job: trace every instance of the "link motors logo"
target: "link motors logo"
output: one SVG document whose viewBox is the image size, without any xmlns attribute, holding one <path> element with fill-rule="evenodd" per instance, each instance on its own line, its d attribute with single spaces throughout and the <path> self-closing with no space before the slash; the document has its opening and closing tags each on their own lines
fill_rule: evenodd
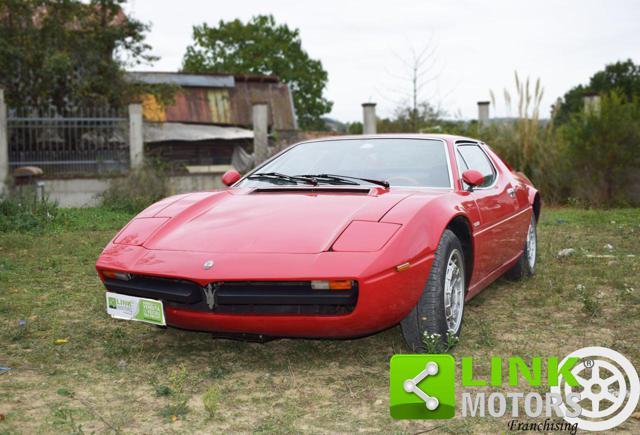
<svg viewBox="0 0 640 435">
<path fill-rule="evenodd" d="M 390 369 L 390 411 L 393 418 L 400 419 L 449 419 L 455 415 L 455 361 L 451 355 L 441 354 L 439 355 L 395 355 L 391 358 Z"/>
<path fill-rule="evenodd" d="M 620 353 L 604 347 L 586 347 L 567 355 L 560 363 L 556 357 L 545 358 L 533 357 L 529 365 L 519 357 L 503 358 L 491 357 L 489 379 L 475 378 L 473 357 L 462 357 L 461 362 L 463 387 L 474 387 L 474 391 L 463 391 L 461 401 L 462 417 L 504 417 L 508 413 L 513 418 L 508 424 L 509 430 L 567 430 L 574 434 L 577 429 L 592 431 L 604 431 L 622 424 L 634 411 L 640 396 L 640 382 L 634 366 Z M 444 419 L 453 418 L 456 412 L 455 385 L 455 360 L 449 355 L 394 355 L 390 363 L 390 412 L 394 419 Z M 544 395 L 536 391 L 524 392 L 513 392 L 513 387 L 542 387 L 545 370 L 547 384 L 551 390 Z M 516 419 L 524 414 L 529 418 L 544 418 L 543 422 L 520 421 Z M 504 393 L 494 389 L 507 384 L 511 391 Z M 494 387 L 490 395 L 483 391 L 481 387 Z M 557 421 L 549 420 L 557 418 L 565 419 Z"/>
</svg>

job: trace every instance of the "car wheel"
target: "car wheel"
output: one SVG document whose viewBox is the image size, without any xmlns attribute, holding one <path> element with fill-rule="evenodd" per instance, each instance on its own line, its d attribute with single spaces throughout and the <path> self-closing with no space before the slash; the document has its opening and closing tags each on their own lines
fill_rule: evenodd
<svg viewBox="0 0 640 435">
<path fill-rule="evenodd" d="M 533 214 L 531 220 L 527 233 L 524 250 L 518 261 L 505 275 L 508 279 L 517 281 L 534 274 L 537 261 L 537 230 L 536 228 L 537 224 L 535 214 Z"/>
<path fill-rule="evenodd" d="M 439 334 L 441 339 L 445 341 L 449 331 L 457 337 L 460 335 L 464 310 L 464 299 L 466 290 L 464 253 L 461 243 L 455 234 L 449 230 L 445 230 L 437 248 L 429 276 L 418 303 L 401 323 L 401 327 L 404 338 L 411 351 L 420 352 L 425 350 L 423 339 L 424 334 Z"/>
</svg>

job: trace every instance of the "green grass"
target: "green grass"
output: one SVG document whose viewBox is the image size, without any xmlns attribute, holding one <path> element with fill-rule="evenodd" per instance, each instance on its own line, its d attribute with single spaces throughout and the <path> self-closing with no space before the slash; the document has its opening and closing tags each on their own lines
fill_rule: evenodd
<svg viewBox="0 0 640 435">
<path fill-rule="evenodd" d="M 129 218 L 129 214 L 101 209 L 60 209 L 52 222 L 41 231 L 0 233 L 0 364 L 14 369 L 0 376 L 0 433 L 230 432 L 339 432 L 372 431 L 411 433 L 432 429 L 434 433 L 506 432 L 508 419 L 456 419 L 449 421 L 393 421 L 388 414 L 388 364 L 391 354 L 406 352 L 398 327 L 359 340 L 281 340 L 260 344 L 211 339 L 209 335 L 112 320 L 105 313 L 103 288 L 94 271 L 95 260 L 106 243 Z M 640 362 L 640 236 L 640 209 L 600 210 L 545 209 L 539 226 L 540 256 L 537 276 L 522 282 L 497 281 L 467 305 L 462 338 L 452 352 L 456 357 L 471 356 L 478 358 L 477 376 L 488 374 L 487 356 L 563 356 L 579 347 L 598 345 L 609 346 L 625 354 L 637 367 Z M 630 432 L 640 432 L 639 420 L 631 419 L 621 427 Z M 577 250 L 571 257 L 557 258 L 556 253 L 565 247 Z M 67 339 L 67 344 L 55 345 L 55 339 Z"/>
<path fill-rule="evenodd" d="M 52 226 L 54 231 L 60 232 L 71 231 L 103 231 L 107 230 L 113 233 L 113 231 L 121 228 L 133 217 L 130 213 L 112 210 L 104 207 L 98 208 L 74 209 L 59 209 L 57 217 Z"/>
</svg>

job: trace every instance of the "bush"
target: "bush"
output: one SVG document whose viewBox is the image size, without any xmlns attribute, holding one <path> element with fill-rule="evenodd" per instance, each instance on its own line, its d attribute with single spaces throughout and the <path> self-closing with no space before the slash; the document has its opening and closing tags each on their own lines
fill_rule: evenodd
<svg viewBox="0 0 640 435">
<path fill-rule="evenodd" d="M 57 204 L 48 200 L 47 198 L 39 199 L 34 190 L 27 188 L 22 191 L 13 193 L 7 196 L 0 197 L 0 232 L 7 232 L 11 231 L 20 232 L 37 231 L 42 230 L 53 222 L 58 212 Z"/>
<path fill-rule="evenodd" d="M 213 386 L 212 385 L 202 397 L 202 401 L 205 409 L 209 415 L 210 419 L 216 417 L 220 403 L 220 395 L 217 387 Z"/>
<path fill-rule="evenodd" d="M 630 205 L 638 200 L 629 193 L 637 181 L 632 178 L 640 172 L 640 102 L 635 98 L 629 100 L 616 92 L 601 95 L 599 106 L 590 110 L 584 110 L 572 116 L 569 122 L 562 127 L 561 132 L 568 145 L 567 158 L 573 163 L 573 196 L 580 200 L 596 206 Z"/>
<path fill-rule="evenodd" d="M 158 165 L 150 164 L 139 169 L 130 171 L 128 175 L 122 178 L 113 179 L 108 189 L 101 194 L 101 202 L 104 207 L 116 211 L 121 211 L 131 213 L 137 213 L 153 203 L 169 195 L 168 178 L 166 171 Z"/>
</svg>

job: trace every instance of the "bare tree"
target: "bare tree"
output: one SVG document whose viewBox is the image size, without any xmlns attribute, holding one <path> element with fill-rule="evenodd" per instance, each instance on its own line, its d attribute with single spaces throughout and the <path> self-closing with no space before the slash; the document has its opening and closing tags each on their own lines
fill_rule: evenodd
<svg viewBox="0 0 640 435">
<path fill-rule="evenodd" d="M 393 87 L 386 87 L 385 90 L 394 93 L 396 97 L 390 100 L 402 111 L 409 106 L 411 121 L 414 131 L 418 130 L 419 119 L 421 110 L 421 106 L 425 106 L 431 98 L 424 98 L 425 87 L 439 77 L 439 72 L 436 71 L 437 64 L 436 59 L 437 48 L 431 40 L 419 49 L 410 46 L 408 55 L 403 56 L 392 50 L 393 56 L 399 60 L 402 67 L 402 72 L 394 72 L 386 71 L 391 76 L 402 83 Z"/>
</svg>

